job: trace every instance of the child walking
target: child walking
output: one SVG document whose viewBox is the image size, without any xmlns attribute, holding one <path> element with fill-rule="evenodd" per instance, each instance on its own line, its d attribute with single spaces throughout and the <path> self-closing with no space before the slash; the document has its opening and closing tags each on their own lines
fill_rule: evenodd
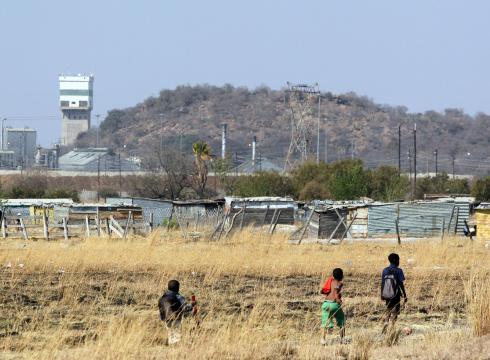
<svg viewBox="0 0 490 360">
<path fill-rule="evenodd" d="M 382 333 L 385 333 L 390 324 L 394 326 L 401 309 L 401 297 L 403 296 L 405 304 L 407 301 L 407 296 L 404 285 L 405 277 L 402 269 L 399 267 L 400 263 L 400 258 L 398 254 L 393 253 L 388 256 L 389 266 L 383 270 L 381 278 L 381 299 L 385 301 L 386 305 L 386 310 L 384 316 L 384 323 Z"/>
<path fill-rule="evenodd" d="M 340 329 L 340 338 L 342 343 L 345 332 L 345 316 L 341 307 L 342 303 L 342 293 L 341 295 L 343 284 L 343 270 L 339 268 L 335 268 L 322 289 L 321 293 L 325 295 L 325 299 L 322 305 L 322 318 L 321 325 L 323 332 L 321 342 L 322 346 L 328 343 L 326 339 L 327 335 L 333 333 L 334 323 L 334 318 L 337 325 Z"/>
</svg>

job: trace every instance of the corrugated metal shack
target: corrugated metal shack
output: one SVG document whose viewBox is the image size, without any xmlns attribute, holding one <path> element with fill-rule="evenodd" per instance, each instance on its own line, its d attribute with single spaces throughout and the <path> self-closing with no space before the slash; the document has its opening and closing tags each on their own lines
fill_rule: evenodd
<svg viewBox="0 0 490 360">
<path fill-rule="evenodd" d="M 298 208 L 297 204 L 292 198 L 286 197 L 255 197 L 245 198 L 225 197 L 225 211 L 232 217 L 239 213 L 241 214 L 237 220 L 241 226 L 248 226 L 253 225 L 257 226 L 268 225 L 273 222 L 277 224 L 286 225 L 293 225 L 295 221 L 295 215 Z"/>
<path fill-rule="evenodd" d="M 222 212 L 224 200 L 192 200 L 186 201 L 154 199 L 135 197 L 107 197 L 106 202 L 113 205 L 132 205 L 141 207 L 143 212 L 143 216 L 146 222 L 150 222 L 152 217 L 154 226 L 164 225 L 170 218 L 176 219 L 180 222 L 194 222 L 205 221 L 211 218 L 216 219 Z"/>
<path fill-rule="evenodd" d="M 436 236 L 445 233 L 463 233 L 464 220 L 469 218 L 471 204 L 470 199 L 464 201 L 463 199 L 456 201 L 452 199 L 441 201 L 426 201 L 410 203 L 397 203 L 385 204 L 377 203 L 369 205 L 368 214 L 368 233 L 369 237 L 380 237 L 388 235 L 392 236 L 396 234 L 396 222 L 398 219 L 398 224 L 400 235 L 405 236 L 417 237 Z"/>
<path fill-rule="evenodd" d="M 310 221 L 308 225 L 308 238 L 329 239 L 356 238 L 363 238 L 367 237 L 367 232 L 368 208 L 366 203 L 362 202 L 344 202 L 322 201 L 314 201 L 310 206 L 314 213 L 309 217 Z"/>
<path fill-rule="evenodd" d="M 61 199 L 6 199 L 1 201 L 1 206 L 4 211 L 6 216 L 16 216 L 19 214 L 24 217 L 39 215 L 43 208 L 48 208 L 48 216 L 53 220 L 62 216 L 67 213 L 67 207 L 73 204 L 73 200 L 60 198 Z"/>
<path fill-rule="evenodd" d="M 88 215 L 92 217 L 97 216 L 100 220 L 104 220 L 112 218 L 116 220 L 126 220 L 128 217 L 130 212 L 133 219 L 139 221 L 143 221 L 142 208 L 134 205 L 121 205 L 99 204 L 75 204 L 69 207 L 69 219 L 71 223 L 77 220 L 81 220 L 85 221 L 86 216 Z"/>
<path fill-rule="evenodd" d="M 330 239 L 339 239 L 344 233 L 347 227 L 341 219 L 345 219 L 347 215 L 347 208 L 336 208 L 332 207 L 318 208 L 314 209 L 311 215 L 308 230 L 307 238 Z"/>
<path fill-rule="evenodd" d="M 112 205 L 132 205 L 137 206 L 142 208 L 144 221 L 149 223 L 153 216 L 153 224 L 157 226 L 161 225 L 170 218 L 172 212 L 173 206 L 172 201 L 170 200 L 151 199 L 138 197 L 106 197 L 106 203 Z"/>
<path fill-rule="evenodd" d="M 180 226 L 188 228 L 190 226 L 194 225 L 194 229 L 196 229 L 208 226 L 213 226 L 217 224 L 223 213 L 224 200 L 191 200 L 187 201 L 173 201 L 173 211 L 172 218 L 177 220 Z"/>
<path fill-rule="evenodd" d="M 475 201 L 475 197 L 463 196 L 458 196 L 456 197 L 441 197 L 436 199 L 437 202 L 445 202 L 454 204 L 456 206 L 457 216 L 457 234 L 464 234 L 464 220 L 469 221 L 469 219 L 472 214 Z"/>
</svg>

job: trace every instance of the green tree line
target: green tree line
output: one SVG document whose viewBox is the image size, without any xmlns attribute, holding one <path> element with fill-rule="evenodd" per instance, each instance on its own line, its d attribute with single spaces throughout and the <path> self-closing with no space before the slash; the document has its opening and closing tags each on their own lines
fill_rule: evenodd
<svg viewBox="0 0 490 360">
<path fill-rule="evenodd" d="M 373 170 L 365 168 L 361 160 L 349 160 L 336 161 L 330 164 L 309 162 L 303 164 L 297 168 L 289 175 L 283 175 L 273 172 L 262 172 L 252 175 L 238 177 L 233 180 L 227 179 L 222 179 L 222 183 L 226 183 L 229 193 L 239 196 L 291 196 L 297 199 L 306 201 L 316 199 L 349 200 L 367 197 L 380 201 L 386 201 L 407 200 L 411 198 L 411 183 L 406 175 L 399 176 L 397 168 L 390 166 L 382 166 Z M 470 192 L 478 198 L 490 197 L 490 179 L 477 180 L 471 190 L 467 179 L 451 179 L 447 174 L 443 173 L 436 176 L 417 179 L 417 185 L 414 196 L 419 199 L 423 198 L 424 194 L 470 194 Z"/>
</svg>

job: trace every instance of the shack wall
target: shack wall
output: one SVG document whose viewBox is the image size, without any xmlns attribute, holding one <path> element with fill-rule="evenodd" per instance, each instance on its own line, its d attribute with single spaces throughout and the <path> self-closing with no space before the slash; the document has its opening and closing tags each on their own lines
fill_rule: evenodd
<svg viewBox="0 0 490 360">
<path fill-rule="evenodd" d="M 490 238 L 490 209 L 476 209 L 475 212 L 475 217 L 477 228 L 477 237 L 480 239 L 489 240 Z"/>
<path fill-rule="evenodd" d="M 396 234 L 395 220 L 399 217 L 399 227 L 401 235 L 417 237 L 434 236 L 440 234 L 443 226 L 445 232 L 454 233 L 456 229 L 455 203 L 447 202 L 430 202 L 426 203 L 406 203 L 394 204 L 370 205 L 368 211 L 368 236 L 373 237 Z M 458 222 L 463 219 L 463 216 L 459 216 Z"/>
</svg>

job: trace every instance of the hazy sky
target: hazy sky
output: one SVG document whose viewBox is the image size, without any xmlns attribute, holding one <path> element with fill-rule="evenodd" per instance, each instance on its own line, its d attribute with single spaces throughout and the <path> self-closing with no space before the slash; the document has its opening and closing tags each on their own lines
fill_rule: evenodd
<svg viewBox="0 0 490 360">
<path fill-rule="evenodd" d="M 7 124 L 13 126 L 31 126 L 37 128 L 39 143 L 48 145 L 60 138 L 57 78 L 59 73 L 95 73 L 94 96 L 94 113 L 104 114 L 112 108 L 131 106 L 165 88 L 173 88 L 178 85 L 203 83 L 243 85 L 253 87 L 263 84 L 275 88 L 283 87 L 287 81 L 310 83 L 318 82 L 323 91 L 341 92 L 354 91 L 381 103 L 407 106 L 411 111 L 441 110 L 447 107 L 457 107 L 473 114 L 479 111 L 490 112 L 490 20 L 490 1 L 454 0 L 367 1 L 329 0 L 276 1 L 256 0 L 237 1 L 103 0 L 70 1 L 66 0 L 3 0 L 0 7 L 0 117 L 8 117 Z"/>
</svg>

